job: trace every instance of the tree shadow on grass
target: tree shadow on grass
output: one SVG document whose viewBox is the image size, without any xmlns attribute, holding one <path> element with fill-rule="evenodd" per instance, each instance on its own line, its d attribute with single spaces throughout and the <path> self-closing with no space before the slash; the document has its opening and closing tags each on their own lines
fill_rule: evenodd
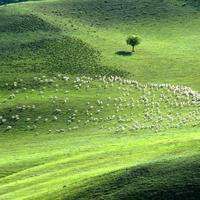
<svg viewBox="0 0 200 200">
<path fill-rule="evenodd" d="M 127 51 L 118 51 L 114 54 L 121 56 L 132 56 L 133 54 L 133 52 Z"/>
</svg>

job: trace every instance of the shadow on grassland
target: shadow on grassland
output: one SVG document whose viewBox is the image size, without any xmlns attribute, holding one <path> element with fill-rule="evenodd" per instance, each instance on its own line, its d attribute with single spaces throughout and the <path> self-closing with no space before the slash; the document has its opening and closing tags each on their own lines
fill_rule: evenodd
<svg viewBox="0 0 200 200">
<path fill-rule="evenodd" d="M 58 15 L 70 15 L 74 18 L 78 18 L 80 20 L 87 22 L 92 25 L 99 26 L 118 24 L 122 22 L 129 22 L 129 21 L 133 22 L 138 20 L 149 19 L 160 19 L 172 16 L 180 15 L 181 11 L 180 6 L 174 4 L 169 1 L 153 0 L 155 1 L 145 0 L 122 0 L 124 1 L 118 0 L 83 0 L 85 1 L 75 0 L 77 1 L 62 2 L 55 4 L 57 5 L 52 5 L 52 9 L 63 10 Z"/>
<path fill-rule="evenodd" d="M 10 15 L 6 14 L 6 12 L 2 12 L 1 14 L 0 12 L 0 34 L 3 33 L 21 33 L 28 32 L 43 31 L 47 32 L 48 31 L 57 32 L 61 30 L 40 18 L 39 17 L 32 14 L 28 14 L 18 15 L 20 14 Z"/>
<path fill-rule="evenodd" d="M 0 78 L 6 73 L 23 73 L 21 72 L 32 73 L 64 73 L 95 76 L 101 75 L 105 75 L 110 76 L 110 75 L 121 76 L 126 76 L 129 74 L 127 72 L 116 68 L 102 65 L 101 60 L 101 53 L 97 50 L 91 47 L 87 44 L 80 40 L 73 38 L 65 36 L 66 37 L 52 38 L 40 39 L 35 41 L 22 43 L 20 42 L 10 43 L 0 46 Z M 0 79 L 0 84 L 2 80 L 3 82 L 5 81 Z M 1 89 L 1 83 L 0 86 Z"/>
<path fill-rule="evenodd" d="M 198 0 L 185 0 L 185 4 L 183 4 L 184 6 L 189 5 L 197 9 L 200 9 L 200 1 Z"/>
<path fill-rule="evenodd" d="M 178 159 L 180 160 L 159 163 L 155 163 L 142 166 L 129 168 L 125 170 L 117 171 L 109 174 L 103 175 L 92 180 L 89 183 L 85 183 L 82 187 L 78 188 L 73 196 L 66 196 L 65 200 L 75 200 L 79 199 L 90 200 L 94 199 L 97 200 L 103 199 L 110 200 L 165 200 L 198 200 L 200 195 L 200 175 L 199 171 L 200 165 L 200 157 L 192 157 L 194 158 L 182 159 Z"/>
<path fill-rule="evenodd" d="M 132 52 L 128 51 L 118 51 L 114 54 L 121 56 L 132 56 L 134 54 Z"/>
<path fill-rule="evenodd" d="M 28 0 L 0 0 L 0 5 L 4 5 L 14 3 L 26 2 L 30 0 Z M 40 1 L 38 0 L 31 0 L 32 1 Z"/>
</svg>

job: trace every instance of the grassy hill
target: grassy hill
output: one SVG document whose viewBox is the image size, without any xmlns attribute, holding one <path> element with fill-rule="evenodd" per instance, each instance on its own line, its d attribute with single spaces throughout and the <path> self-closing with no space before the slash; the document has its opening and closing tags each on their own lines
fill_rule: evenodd
<svg viewBox="0 0 200 200">
<path fill-rule="evenodd" d="M 0 200 L 45 199 L 64 199 L 68 200 L 87 199 L 153 199 L 178 199 L 197 200 L 200 194 L 199 154 L 200 150 L 200 61 L 199 57 L 200 49 L 199 29 L 200 17 L 198 1 L 192 0 L 150 0 L 79 0 L 46 0 L 15 3 L 11 1 L 0 1 L 7 4 L 0 6 L 0 168 Z M 137 47 L 135 55 L 128 54 L 130 50 L 125 41 L 128 34 L 138 34 L 142 39 L 141 45 Z"/>
<path fill-rule="evenodd" d="M 11 5 L 7 7 L 3 6 L 0 16 L 10 14 L 12 19 L 16 18 L 12 13 L 22 14 L 18 18 L 26 18 L 20 23 L 31 24 L 30 31 L 40 30 L 40 33 L 35 34 L 38 38 L 42 31 L 48 31 L 47 29 L 51 29 L 47 34 L 52 34 L 52 29 L 60 29 L 60 35 L 66 35 L 80 39 L 101 52 L 103 65 L 118 68 L 130 72 L 133 78 L 145 82 L 163 83 L 163 82 L 190 86 L 199 91 L 199 60 L 198 56 L 199 52 L 199 15 L 198 6 L 190 1 L 185 1 L 181 0 L 173 1 L 166 0 L 164 1 L 156 0 L 152 1 L 144 0 L 140 1 L 132 0 L 126 0 L 122 3 L 121 1 L 86 0 L 82 1 L 76 0 L 69 0 L 65 1 L 52 1 L 30 2 L 26 4 Z M 138 34 L 142 39 L 142 43 L 138 48 L 137 53 L 134 58 L 126 56 L 120 56 L 115 53 L 121 51 L 129 51 L 129 47 L 126 45 L 125 40 L 128 34 Z M 34 24 L 41 24 L 42 30 Z M 60 37 L 57 32 L 56 37 Z M 45 26 L 41 23 L 47 23 Z"/>
</svg>

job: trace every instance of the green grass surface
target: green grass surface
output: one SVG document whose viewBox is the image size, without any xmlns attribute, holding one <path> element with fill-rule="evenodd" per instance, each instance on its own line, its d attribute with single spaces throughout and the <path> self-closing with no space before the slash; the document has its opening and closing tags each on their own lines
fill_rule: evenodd
<svg viewBox="0 0 200 200">
<path fill-rule="evenodd" d="M 176 199 L 198 200 L 200 188 L 200 128 L 200 99 L 199 95 L 200 83 L 200 62 L 199 55 L 200 51 L 199 28 L 200 18 L 198 1 L 192 0 L 162 0 L 108 0 L 47 0 L 40 1 L 18 3 L 0 6 L 0 167 L 0 200 L 47 199 L 78 200 L 109 199 L 116 200 L 120 199 L 163 200 Z M 134 55 L 129 54 L 130 48 L 125 44 L 126 37 L 131 34 L 138 34 L 142 39 L 142 43 L 137 47 Z"/>
</svg>

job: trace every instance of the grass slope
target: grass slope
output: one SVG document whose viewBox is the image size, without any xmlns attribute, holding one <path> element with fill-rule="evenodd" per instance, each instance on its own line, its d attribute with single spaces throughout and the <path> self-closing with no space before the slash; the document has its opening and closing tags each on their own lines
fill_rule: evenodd
<svg viewBox="0 0 200 200">
<path fill-rule="evenodd" d="M 175 160 L 168 162 L 157 162 L 121 170 L 107 174 L 103 176 L 97 177 L 93 182 L 87 183 L 83 186 L 77 189 L 79 192 L 76 191 L 74 196 L 68 196 L 64 199 L 153 199 L 151 200 L 160 199 L 189 199 L 191 200 L 198 199 L 200 193 L 199 191 L 200 187 L 199 183 L 200 179 L 200 175 L 196 176 L 199 172 L 199 157 L 195 157 L 181 159 L 179 158 Z"/>
<path fill-rule="evenodd" d="M 76 0 L 58 1 L 50 3 L 44 3 L 42 7 L 35 3 L 34 11 L 47 14 L 49 19 L 54 23 L 56 17 L 61 28 L 67 30 L 71 30 L 71 34 L 83 39 L 101 51 L 106 65 L 119 67 L 131 73 L 135 79 L 146 82 L 166 82 L 187 85 L 199 90 L 199 60 L 198 55 L 199 49 L 199 40 L 198 35 L 199 31 L 199 22 L 200 18 L 198 10 L 194 7 L 184 3 L 186 1 L 161 1 L 157 0 L 151 1 L 146 0 L 140 1 L 135 0 L 129 1 L 127 0 L 122 3 L 121 1 L 92 1 L 86 0 L 82 1 Z M 126 37 L 130 34 L 136 34 L 140 35 L 142 39 L 142 43 L 139 47 L 135 56 L 125 57 L 117 55 L 116 52 L 121 51 L 130 51 L 125 42 Z"/>
<path fill-rule="evenodd" d="M 184 89 L 166 85 L 143 85 L 135 81 L 129 81 L 119 78 L 111 78 L 105 79 L 100 76 L 96 79 L 87 77 L 76 77 L 59 74 L 53 77 L 41 76 L 26 80 L 17 80 L 11 84 L 6 84 L 1 99 L 0 119 L 1 125 L 1 152 L 2 156 L 0 160 L 1 169 L 0 188 L 0 198 L 5 199 L 79 199 L 76 195 L 82 195 L 80 188 L 86 180 L 96 184 L 96 177 L 111 172 L 154 162 L 165 162 L 179 158 L 199 156 L 199 106 L 197 94 L 186 96 Z M 187 183 L 196 184 L 193 176 L 188 178 Z M 83 199 L 90 199 L 90 189 L 87 194 L 83 193 Z M 181 186 L 183 176 L 179 174 L 181 178 L 177 177 Z M 191 173 L 199 176 L 194 167 Z M 143 179 L 139 184 L 144 184 Z M 98 196 L 105 195 L 101 192 Z M 90 187 L 91 183 L 86 184 Z"/>
<path fill-rule="evenodd" d="M 43 199 L 155 199 L 198 199 L 200 186 L 199 164 L 200 140 L 200 111 L 199 106 L 200 72 L 199 68 L 200 60 L 198 56 L 200 42 L 198 37 L 200 16 L 198 10 L 198 4 L 194 1 L 126 0 L 122 2 L 118 0 L 105 1 L 101 0 L 49 0 L 6 5 L 0 6 L 0 173 L 0 200 Z M 133 56 L 118 56 L 117 51 L 129 52 L 129 49 L 124 42 L 128 34 L 136 33 L 142 36 L 142 43 Z M 191 86 L 192 88 L 180 86 L 179 85 Z M 162 84 L 166 82 L 171 84 Z"/>
</svg>

